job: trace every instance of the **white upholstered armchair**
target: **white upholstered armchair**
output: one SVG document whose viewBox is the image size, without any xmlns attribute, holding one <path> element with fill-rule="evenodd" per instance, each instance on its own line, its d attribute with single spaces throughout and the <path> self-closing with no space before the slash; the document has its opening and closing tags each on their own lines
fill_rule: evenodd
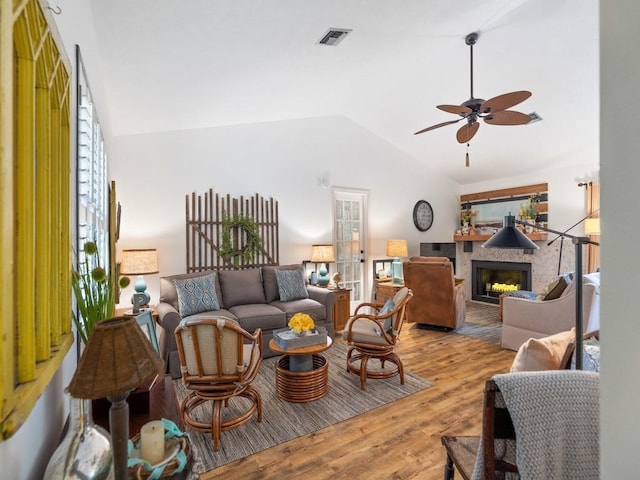
<svg viewBox="0 0 640 480">
<path fill-rule="evenodd" d="M 507 296 L 503 298 L 503 318 L 501 347 L 516 350 L 530 338 L 540 338 L 568 330 L 575 326 L 575 280 L 563 292 L 560 297 L 552 300 L 534 300 Z M 590 332 L 599 330 L 599 312 L 600 284 L 599 273 L 583 274 L 583 332 Z"/>
</svg>

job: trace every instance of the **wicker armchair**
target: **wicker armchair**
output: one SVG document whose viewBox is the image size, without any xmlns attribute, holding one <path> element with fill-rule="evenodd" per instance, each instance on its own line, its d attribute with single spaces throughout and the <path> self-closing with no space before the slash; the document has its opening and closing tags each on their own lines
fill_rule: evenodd
<svg viewBox="0 0 640 480">
<path fill-rule="evenodd" d="M 404 384 L 404 373 L 402 361 L 395 352 L 397 342 L 405 317 L 406 306 L 414 295 L 406 286 L 397 292 L 393 299 L 389 299 L 385 305 L 370 303 L 361 303 L 356 309 L 353 316 L 347 323 L 343 332 L 343 337 L 350 346 L 347 355 L 347 371 L 359 375 L 362 390 L 366 390 L 366 378 L 381 379 L 399 375 L 401 384 Z M 380 360 L 382 369 L 378 370 L 368 369 L 368 363 L 371 358 Z M 385 362 L 390 362 L 396 367 L 385 370 Z M 368 308 L 371 313 L 364 313 Z"/>
<path fill-rule="evenodd" d="M 238 426 L 248 421 L 256 412 L 258 421 L 262 421 L 262 399 L 260 393 L 251 385 L 257 374 L 262 361 L 262 334 L 259 328 L 252 335 L 242 329 L 234 320 L 222 317 L 209 317 L 182 321 L 176 329 L 175 334 L 180 362 L 183 383 L 191 392 L 181 403 L 180 409 L 185 424 L 197 431 L 211 432 L 215 451 L 219 450 L 221 432 Z M 222 410 L 229 406 L 229 401 L 238 396 L 245 397 L 251 401 L 249 406 L 243 412 L 231 419 L 222 420 Z M 208 415 L 196 414 L 193 410 L 207 402 L 212 402 L 211 418 L 200 418 Z"/>
</svg>

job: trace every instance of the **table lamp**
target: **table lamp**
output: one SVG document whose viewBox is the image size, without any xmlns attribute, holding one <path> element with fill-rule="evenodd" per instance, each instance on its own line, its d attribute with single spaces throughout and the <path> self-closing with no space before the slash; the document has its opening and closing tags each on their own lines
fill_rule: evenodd
<svg viewBox="0 0 640 480">
<path fill-rule="evenodd" d="M 318 264 L 320 262 L 320 267 L 317 278 L 318 286 L 327 287 L 329 283 L 329 278 L 326 263 L 330 263 L 335 262 L 335 253 L 333 245 L 312 245 L 312 249 L 311 262 Z"/>
<path fill-rule="evenodd" d="M 113 453 L 115 480 L 128 480 L 127 462 L 128 458 L 127 446 L 129 435 L 129 407 L 126 400 L 130 392 L 138 386 L 147 382 L 164 371 L 164 363 L 147 338 L 133 317 L 116 317 L 97 322 L 81 357 L 69 387 L 69 392 L 74 398 L 95 399 L 106 397 L 111 403 L 109 414 L 109 422 Z"/>
<path fill-rule="evenodd" d="M 386 255 L 389 257 L 394 257 L 392 264 L 392 285 L 403 285 L 404 283 L 402 264 L 399 257 L 408 257 L 408 246 L 406 240 L 388 240 L 386 246 Z"/>
<path fill-rule="evenodd" d="M 133 313 L 138 313 L 140 308 L 148 305 L 150 301 L 150 295 L 146 292 L 147 286 L 145 281 L 143 275 L 154 274 L 159 274 L 157 254 L 157 249 L 122 249 L 120 268 L 120 275 L 138 275 L 134 287 L 136 293 L 132 296 Z"/>
</svg>

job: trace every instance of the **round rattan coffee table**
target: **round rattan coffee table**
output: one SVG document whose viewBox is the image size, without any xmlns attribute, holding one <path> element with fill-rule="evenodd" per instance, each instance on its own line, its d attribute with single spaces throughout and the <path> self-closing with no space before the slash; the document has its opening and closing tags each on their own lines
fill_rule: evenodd
<svg viewBox="0 0 640 480">
<path fill-rule="evenodd" d="M 270 350 L 283 355 L 276 361 L 276 391 L 279 398 L 288 402 L 299 403 L 310 402 L 324 397 L 328 392 L 328 361 L 320 353 L 328 349 L 332 344 L 332 338 L 327 336 L 327 343 L 292 349 L 283 350 L 272 338 L 269 343 Z"/>
</svg>

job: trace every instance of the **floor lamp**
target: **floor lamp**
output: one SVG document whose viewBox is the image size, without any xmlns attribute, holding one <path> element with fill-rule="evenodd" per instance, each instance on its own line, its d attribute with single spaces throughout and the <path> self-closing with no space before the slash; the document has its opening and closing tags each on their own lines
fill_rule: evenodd
<svg viewBox="0 0 640 480">
<path fill-rule="evenodd" d="M 580 371 L 583 367 L 583 327 L 582 323 L 583 311 L 583 281 L 582 277 L 583 245 L 588 244 L 599 245 L 599 243 L 592 241 L 586 237 L 576 236 L 528 223 L 520 220 L 516 220 L 513 215 L 506 215 L 504 221 L 504 227 L 500 230 L 481 246 L 485 248 L 506 249 L 536 249 L 540 248 L 514 225 L 517 224 L 528 226 L 552 233 L 562 237 L 571 239 L 575 247 L 576 291 L 575 325 L 576 363 L 576 369 Z"/>
</svg>

